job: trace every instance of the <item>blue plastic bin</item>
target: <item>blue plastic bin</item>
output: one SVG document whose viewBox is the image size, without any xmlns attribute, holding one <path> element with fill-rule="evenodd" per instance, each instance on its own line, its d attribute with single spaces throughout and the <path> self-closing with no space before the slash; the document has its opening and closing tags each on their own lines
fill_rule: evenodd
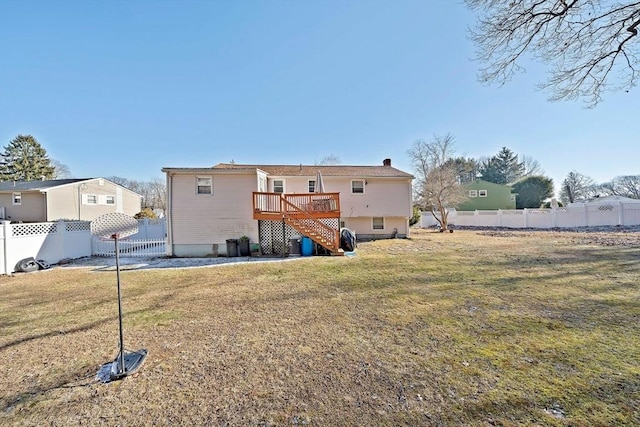
<svg viewBox="0 0 640 427">
<path fill-rule="evenodd" d="M 301 252 L 302 256 L 311 256 L 313 252 L 313 243 L 311 239 L 307 237 L 302 237 L 301 242 Z"/>
</svg>

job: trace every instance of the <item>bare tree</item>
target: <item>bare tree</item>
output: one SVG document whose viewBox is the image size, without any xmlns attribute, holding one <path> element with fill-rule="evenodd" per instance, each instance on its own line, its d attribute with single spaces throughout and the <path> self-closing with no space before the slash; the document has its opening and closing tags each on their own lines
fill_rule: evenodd
<svg viewBox="0 0 640 427">
<path fill-rule="evenodd" d="M 159 178 L 156 178 L 149 182 L 149 196 L 151 199 L 151 207 L 157 210 L 159 209 L 166 213 L 167 205 L 167 198 L 166 181 Z"/>
<path fill-rule="evenodd" d="M 59 161 L 55 159 L 50 159 L 50 163 L 54 168 L 54 174 L 53 179 L 64 179 L 73 177 L 68 166 Z"/>
<path fill-rule="evenodd" d="M 624 90 L 628 92 L 637 84 L 640 72 L 639 51 L 640 1 L 582 0 L 466 0 L 467 5 L 479 14 L 476 29 L 471 31 L 471 37 L 478 47 L 477 59 L 486 64 L 480 71 L 479 79 L 483 82 L 495 82 L 501 85 L 510 80 L 514 73 L 524 69 L 517 63 L 527 54 L 539 61 L 549 65 L 551 69 L 548 80 L 538 85 L 549 92 L 551 101 L 584 99 L 588 107 L 593 107 L 601 101 L 603 92 L 610 90 Z"/>
<path fill-rule="evenodd" d="M 106 178 L 115 183 L 131 190 L 141 195 L 142 197 L 142 208 L 149 208 L 154 210 L 159 209 L 163 210 L 165 213 L 167 207 L 166 184 L 164 180 L 156 178 L 148 182 L 131 180 L 121 177 L 115 176 L 111 176 Z"/>
<path fill-rule="evenodd" d="M 611 181 L 600 185 L 599 189 L 602 195 L 614 195 L 632 198 L 635 199 L 640 199 L 640 175 L 628 175 L 626 176 L 618 176 Z"/>
<path fill-rule="evenodd" d="M 587 200 L 597 194 L 597 187 L 594 182 L 590 177 L 583 175 L 576 171 L 571 171 L 563 181 L 560 193 L 560 198 L 564 204 Z"/>
<path fill-rule="evenodd" d="M 417 181 L 415 198 L 417 203 L 424 209 L 429 210 L 440 226 L 441 231 L 449 230 L 448 209 L 456 206 L 467 198 L 465 189 L 459 182 L 458 169 L 453 159 L 454 136 L 448 134 L 444 136 L 435 135 L 431 142 L 420 140 L 415 141 L 408 153 L 416 174 Z"/>
<path fill-rule="evenodd" d="M 538 161 L 527 155 L 521 155 L 521 162 L 524 168 L 524 171 L 522 177 L 536 176 L 540 176 L 546 174 Z"/>
</svg>

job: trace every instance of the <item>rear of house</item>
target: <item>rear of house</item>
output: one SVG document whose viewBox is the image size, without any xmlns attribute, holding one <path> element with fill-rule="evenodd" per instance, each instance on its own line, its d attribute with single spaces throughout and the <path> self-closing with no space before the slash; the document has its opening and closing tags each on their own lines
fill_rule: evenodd
<svg viewBox="0 0 640 427">
<path fill-rule="evenodd" d="M 252 242 L 259 244 L 263 253 L 285 253 L 290 250 L 290 242 L 305 235 L 324 246 L 331 246 L 331 235 L 343 226 L 355 231 L 359 239 L 405 237 L 409 235 L 409 222 L 412 212 L 412 175 L 391 167 L 391 161 L 387 159 L 382 166 L 336 166 L 219 164 L 211 168 L 162 168 L 167 176 L 168 202 L 169 246 L 172 256 L 211 256 L 226 253 L 226 240 L 248 236 Z M 324 188 L 323 192 L 318 191 L 321 183 Z M 322 182 L 318 182 L 318 173 Z"/>
</svg>

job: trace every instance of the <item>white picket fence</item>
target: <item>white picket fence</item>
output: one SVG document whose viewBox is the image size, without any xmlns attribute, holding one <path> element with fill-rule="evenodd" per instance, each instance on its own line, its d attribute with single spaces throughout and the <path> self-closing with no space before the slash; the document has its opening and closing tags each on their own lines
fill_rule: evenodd
<svg viewBox="0 0 640 427">
<path fill-rule="evenodd" d="M 105 249 L 99 246 L 94 247 L 94 239 L 90 231 L 90 222 L 84 221 L 75 221 L 67 222 L 63 221 L 39 223 L 12 224 L 8 221 L 0 221 L 0 274 L 10 274 L 17 270 L 17 264 L 23 259 L 32 257 L 39 260 L 43 260 L 50 264 L 56 264 L 65 259 L 74 259 L 95 255 L 102 256 L 115 256 L 113 241 L 105 242 Z M 120 255 L 125 256 L 143 256 L 150 257 L 166 255 L 165 247 L 166 233 L 166 220 L 151 220 L 145 219 L 139 221 L 139 232 L 126 240 L 119 241 Z M 110 255 L 107 249 L 109 242 L 111 249 Z"/>
<path fill-rule="evenodd" d="M 487 227 L 526 228 L 566 228 L 612 226 L 631 226 L 640 225 L 640 203 L 632 203 L 618 202 L 607 204 L 583 204 L 570 206 L 566 208 L 507 210 L 492 210 L 458 211 L 451 209 L 448 217 L 449 223 L 455 226 Z M 426 228 L 436 226 L 437 222 L 430 212 L 422 212 L 421 227 Z"/>
</svg>

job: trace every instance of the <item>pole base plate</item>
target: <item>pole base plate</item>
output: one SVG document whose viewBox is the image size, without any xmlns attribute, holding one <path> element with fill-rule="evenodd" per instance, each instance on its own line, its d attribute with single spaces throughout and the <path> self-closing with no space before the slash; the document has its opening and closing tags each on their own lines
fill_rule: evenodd
<svg viewBox="0 0 640 427">
<path fill-rule="evenodd" d="M 120 361 L 120 353 L 111 364 L 111 369 L 109 375 L 110 380 L 113 381 L 121 379 L 136 372 L 142 364 L 148 354 L 147 349 L 141 349 L 134 352 L 124 353 L 124 369 L 122 369 Z"/>
</svg>

